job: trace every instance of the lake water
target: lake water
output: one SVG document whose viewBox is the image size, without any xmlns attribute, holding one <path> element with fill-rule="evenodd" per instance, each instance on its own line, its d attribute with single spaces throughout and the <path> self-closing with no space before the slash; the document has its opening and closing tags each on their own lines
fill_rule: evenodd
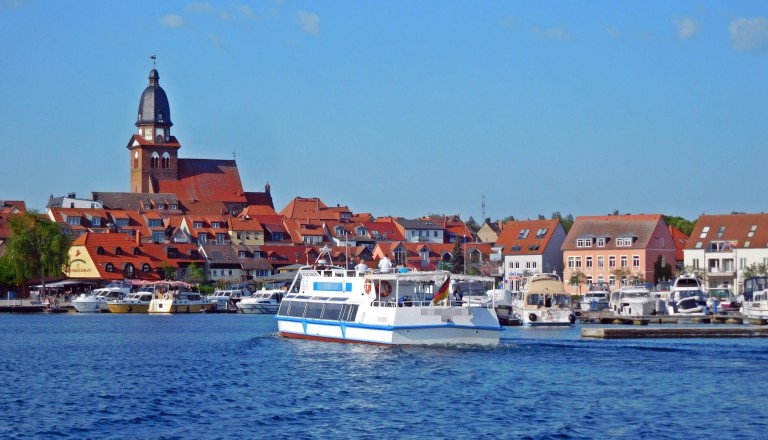
<svg viewBox="0 0 768 440">
<path fill-rule="evenodd" d="M 296 439 L 468 439 L 717 438 L 764 439 L 768 434 L 768 339 L 637 340 L 582 340 L 579 326 L 565 329 L 506 328 L 498 347 L 386 347 L 290 340 L 279 337 L 274 316 L 209 314 L 166 316 L 63 314 L 0 315 L 0 438 L 115 439 L 229 439 L 291 438 Z"/>
</svg>

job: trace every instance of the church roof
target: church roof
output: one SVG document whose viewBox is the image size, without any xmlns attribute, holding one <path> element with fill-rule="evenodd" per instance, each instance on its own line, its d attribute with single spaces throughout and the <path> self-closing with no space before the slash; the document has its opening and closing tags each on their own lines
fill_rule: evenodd
<svg viewBox="0 0 768 440">
<path fill-rule="evenodd" d="M 138 111 L 137 126 L 148 124 L 157 124 L 164 125 L 168 127 L 172 126 L 169 102 L 166 93 L 159 84 L 159 74 L 156 69 L 152 69 L 149 76 L 149 84 L 143 92 L 141 97 Z"/>
<path fill-rule="evenodd" d="M 156 191 L 160 193 L 172 193 L 182 200 L 219 201 L 226 202 L 247 202 L 242 186 L 237 166 L 235 160 L 194 159 L 178 159 L 178 180 L 158 180 Z"/>
</svg>

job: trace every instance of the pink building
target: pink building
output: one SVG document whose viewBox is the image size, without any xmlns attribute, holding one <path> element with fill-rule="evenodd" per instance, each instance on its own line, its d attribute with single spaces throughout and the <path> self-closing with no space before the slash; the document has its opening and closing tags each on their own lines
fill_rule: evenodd
<svg viewBox="0 0 768 440">
<path fill-rule="evenodd" d="M 645 215 L 581 216 L 576 219 L 562 246 L 564 267 L 563 280 L 567 291 L 572 294 L 584 292 L 590 284 L 608 283 L 612 290 L 617 289 L 622 285 L 622 278 L 626 284 L 633 278 L 646 283 L 654 283 L 656 274 L 655 265 L 660 256 L 662 266 L 669 265 L 674 274 L 676 259 L 675 255 L 676 249 L 674 239 L 660 214 Z M 569 284 L 570 277 L 580 271 L 586 276 L 586 283 L 579 286 Z M 625 277 L 620 276 L 623 271 Z"/>
</svg>

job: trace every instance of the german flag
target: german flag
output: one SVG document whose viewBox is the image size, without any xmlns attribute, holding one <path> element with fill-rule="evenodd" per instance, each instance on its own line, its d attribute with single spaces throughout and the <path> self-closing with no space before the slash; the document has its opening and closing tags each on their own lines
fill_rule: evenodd
<svg viewBox="0 0 768 440">
<path fill-rule="evenodd" d="M 437 303 L 446 299 L 448 295 L 449 291 L 450 279 L 450 275 L 448 275 L 446 279 L 436 293 L 433 299 L 433 304 L 437 304 Z"/>
</svg>

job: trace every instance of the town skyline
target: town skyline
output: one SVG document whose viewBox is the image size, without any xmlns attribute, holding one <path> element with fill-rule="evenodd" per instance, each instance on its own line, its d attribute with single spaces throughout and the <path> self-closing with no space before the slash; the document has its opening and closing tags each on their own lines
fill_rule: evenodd
<svg viewBox="0 0 768 440">
<path fill-rule="evenodd" d="M 533 219 L 559 212 L 564 216 L 655 213 L 695 220 L 700 214 L 762 213 L 765 200 L 750 189 L 759 187 L 766 132 L 761 103 L 768 89 L 763 79 L 768 63 L 768 21 L 758 0 L 727 4 L 703 1 L 572 4 L 567 2 L 508 4 L 493 1 L 479 8 L 470 2 L 409 4 L 394 2 L 385 11 L 337 2 L 250 2 L 231 8 L 203 2 L 181 2 L 79 5 L 0 0 L 0 31 L 7 68 L 0 73 L 0 89 L 6 100 L 0 112 L 7 127 L 0 199 L 24 201 L 30 209 L 43 211 L 48 198 L 75 192 L 81 198 L 100 191 L 129 191 L 127 142 L 136 131 L 136 109 L 155 55 L 162 85 L 168 93 L 176 135 L 183 146 L 179 157 L 236 159 L 245 191 L 261 190 L 269 181 L 277 210 L 296 197 L 317 197 L 329 205 L 347 205 L 352 211 L 415 218 L 429 214 L 459 214 L 464 219 Z"/>
</svg>

